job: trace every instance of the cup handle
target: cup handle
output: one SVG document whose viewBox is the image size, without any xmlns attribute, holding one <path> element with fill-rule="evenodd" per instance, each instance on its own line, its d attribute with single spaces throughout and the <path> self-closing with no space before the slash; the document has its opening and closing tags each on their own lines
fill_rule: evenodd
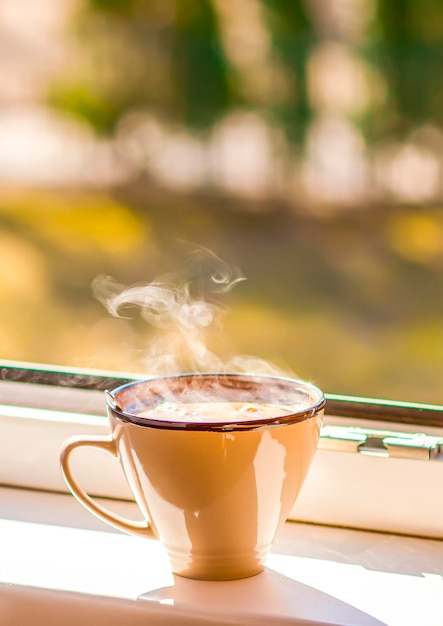
<svg viewBox="0 0 443 626">
<path fill-rule="evenodd" d="M 115 443 L 111 436 L 81 436 L 68 439 L 62 446 L 60 459 L 62 472 L 65 481 L 68 487 L 76 499 L 88 510 L 98 518 L 119 530 L 129 533 L 139 535 L 146 536 L 149 526 L 148 522 L 144 520 L 134 521 L 125 518 L 115 513 L 110 512 L 99 504 L 82 489 L 72 474 L 70 466 L 70 457 L 74 449 L 82 447 L 89 447 L 101 449 L 111 455 L 114 459 L 118 459 Z"/>
</svg>

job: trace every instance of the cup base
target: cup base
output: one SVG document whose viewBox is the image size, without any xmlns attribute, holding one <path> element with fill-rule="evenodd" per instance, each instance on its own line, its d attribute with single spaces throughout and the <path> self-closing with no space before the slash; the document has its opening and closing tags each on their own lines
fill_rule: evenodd
<svg viewBox="0 0 443 626">
<path fill-rule="evenodd" d="M 176 550 L 167 551 L 173 573 L 181 577 L 198 580 L 215 581 L 227 581 L 248 578 L 258 574 L 263 571 L 267 557 L 270 551 L 270 547 L 245 551 L 231 550 L 226 545 L 224 553 L 220 551 L 216 553 L 208 554 L 201 550 L 196 550 L 192 553 L 182 553 Z"/>
<path fill-rule="evenodd" d="M 250 568 L 246 569 L 240 569 L 236 570 L 230 569 L 221 569 L 207 570 L 209 569 L 201 570 L 195 568 L 179 571 L 173 570 L 174 575 L 189 579 L 207 581 L 224 581 L 244 579 L 257 575 L 263 571 L 265 566 L 260 565 L 253 569 Z"/>
</svg>

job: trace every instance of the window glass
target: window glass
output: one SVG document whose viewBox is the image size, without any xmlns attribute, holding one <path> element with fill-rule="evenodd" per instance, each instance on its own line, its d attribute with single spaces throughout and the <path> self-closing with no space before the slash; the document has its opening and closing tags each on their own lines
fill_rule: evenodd
<svg viewBox="0 0 443 626">
<path fill-rule="evenodd" d="M 443 209 L 442 205 L 443 85 L 441 80 L 443 11 L 438 0 L 370 0 L 285 2 L 281 0 L 129 0 L 19 0 L 0 4 L 0 261 L 0 357 L 9 360 L 142 373 L 188 369 L 273 367 L 313 382 L 329 392 L 433 403 L 442 403 L 443 333 Z M 130 292 L 126 289 L 155 281 L 159 291 Z"/>
</svg>

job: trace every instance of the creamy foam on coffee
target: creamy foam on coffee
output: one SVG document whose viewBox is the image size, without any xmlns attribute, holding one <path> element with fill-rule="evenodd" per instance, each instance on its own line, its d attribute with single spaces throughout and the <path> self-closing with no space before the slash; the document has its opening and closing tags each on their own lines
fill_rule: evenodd
<svg viewBox="0 0 443 626">
<path fill-rule="evenodd" d="M 183 403 L 165 401 L 154 407 L 146 409 L 137 414 L 142 417 L 166 421 L 201 422 L 240 422 L 267 419 L 295 413 L 300 407 L 272 403 L 215 401 L 207 401 Z"/>
</svg>

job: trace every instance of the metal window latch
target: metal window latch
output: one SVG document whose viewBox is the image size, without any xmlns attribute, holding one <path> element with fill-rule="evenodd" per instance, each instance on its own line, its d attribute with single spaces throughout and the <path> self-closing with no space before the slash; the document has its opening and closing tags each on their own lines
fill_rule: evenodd
<svg viewBox="0 0 443 626">
<path fill-rule="evenodd" d="M 412 433 L 371 429 L 356 427 L 326 425 L 322 427 L 318 449 L 345 452 L 355 452 L 375 456 L 422 460 L 443 459 L 443 437 L 435 436 L 422 433 Z"/>
</svg>

